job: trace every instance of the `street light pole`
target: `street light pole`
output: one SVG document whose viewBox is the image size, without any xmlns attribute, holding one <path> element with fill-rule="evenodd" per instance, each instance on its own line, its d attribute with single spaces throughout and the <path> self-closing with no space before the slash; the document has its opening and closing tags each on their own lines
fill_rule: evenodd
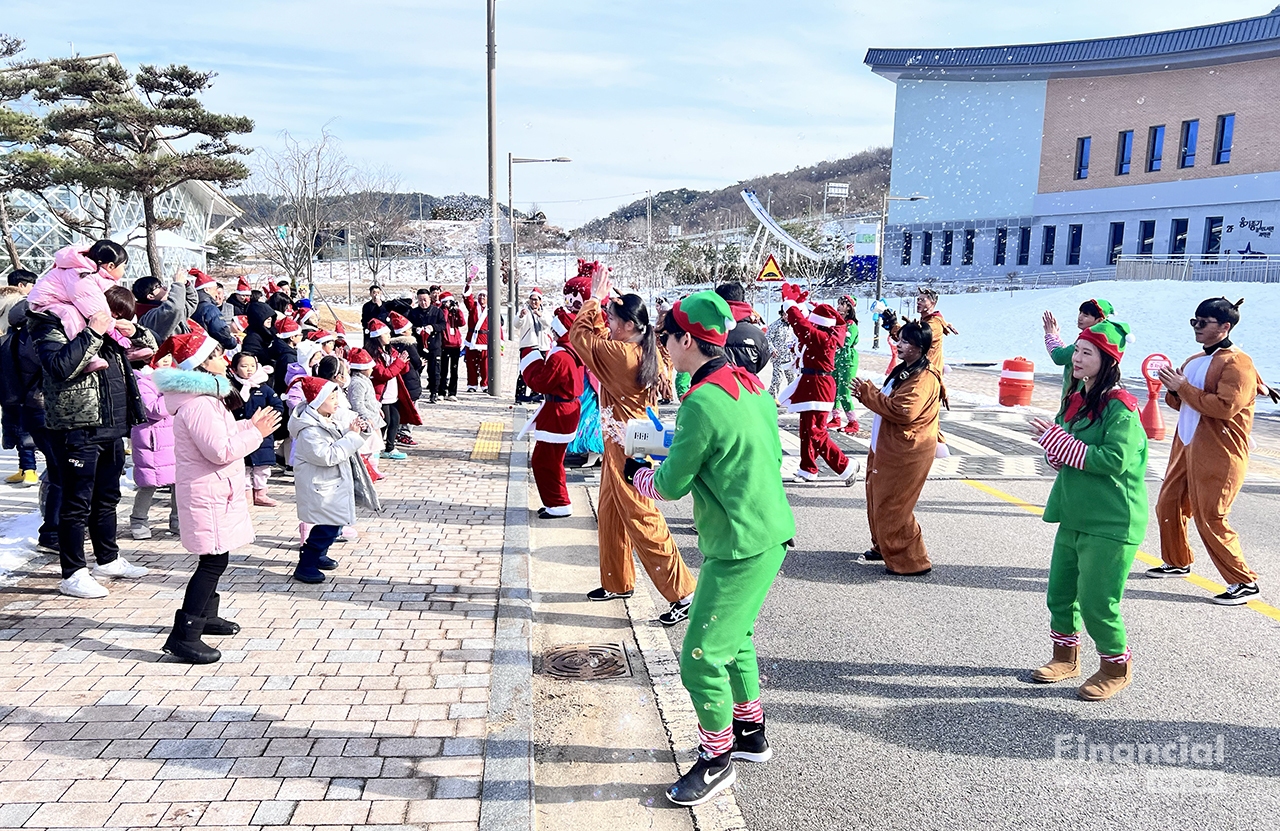
<svg viewBox="0 0 1280 831">
<path fill-rule="evenodd" d="M 512 239 L 510 251 L 509 287 L 508 308 L 509 323 L 512 333 L 515 333 L 516 309 L 518 304 L 519 284 L 517 261 L 517 220 L 515 216 L 513 189 L 513 164 L 542 163 L 569 163 L 571 159 L 564 157 L 545 159 L 514 157 L 512 153 L 508 153 L 509 215 L 512 231 Z"/>
<path fill-rule="evenodd" d="M 496 178 L 497 159 L 496 138 L 496 89 L 495 84 L 496 50 L 495 30 L 496 20 L 496 0 L 487 0 L 487 108 L 488 130 L 488 179 L 490 210 L 489 242 L 487 248 L 487 290 L 489 301 L 487 310 L 490 342 L 487 354 L 489 374 L 489 394 L 494 397 L 501 395 L 501 321 L 499 300 L 500 294 L 500 273 L 498 261 L 498 230 Z"/>
<path fill-rule="evenodd" d="M 881 299 L 883 294 L 884 268 L 884 259 L 889 203 L 891 201 L 920 201 L 929 199 L 931 197 L 916 195 L 907 197 L 893 196 L 886 191 L 883 198 L 880 228 L 878 236 L 878 251 L 875 296 L 875 300 Z M 874 320 L 872 349 L 878 349 L 880 344 L 880 336 L 881 326 L 878 314 Z"/>
</svg>

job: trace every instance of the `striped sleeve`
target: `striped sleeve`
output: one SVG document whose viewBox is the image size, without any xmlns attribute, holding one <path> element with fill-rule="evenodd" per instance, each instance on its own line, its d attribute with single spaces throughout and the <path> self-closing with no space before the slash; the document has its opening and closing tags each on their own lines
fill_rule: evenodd
<svg viewBox="0 0 1280 831">
<path fill-rule="evenodd" d="M 665 501 L 658 493 L 653 483 L 655 472 L 652 468 L 642 468 L 635 473 L 633 480 L 633 485 L 639 493 L 647 498 L 657 501 Z"/>
</svg>

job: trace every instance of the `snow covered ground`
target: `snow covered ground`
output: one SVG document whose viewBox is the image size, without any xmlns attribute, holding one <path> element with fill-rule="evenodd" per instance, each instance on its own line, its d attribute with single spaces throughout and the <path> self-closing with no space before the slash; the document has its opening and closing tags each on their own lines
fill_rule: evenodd
<svg viewBox="0 0 1280 831">
<path fill-rule="evenodd" d="M 1069 287 L 942 296 L 937 307 L 961 333 L 946 339 L 945 355 L 949 365 L 964 362 L 998 362 L 1021 355 L 1035 362 L 1037 371 L 1054 371 L 1043 346 L 1042 313 L 1051 310 L 1058 319 L 1064 340 L 1074 340 L 1077 309 L 1084 300 L 1101 297 L 1113 303 L 1117 318 L 1132 325 L 1135 341 L 1129 345 L 1123 365 L 1126 377 L 1138 377 L 1142 360 L 1151 353 L 1162 353 L 1178 364 L 1198 350 L 1188 322 L 1199 302 L 1212 297 L 1245 298 L 1239 330 L 1231 339 L 1251 356 L 1264 378 L 1280 386 L 1280 284 L 1184 282 L 1178 281 L 1104 281 Z M 869 331 L 868 300 L 861 299 L 859 315 Z M 869 349 L 870 337 L 862 337 L 864 347 Z M 911 304 L 909 315 L 916 316 Z"/>
</svg>

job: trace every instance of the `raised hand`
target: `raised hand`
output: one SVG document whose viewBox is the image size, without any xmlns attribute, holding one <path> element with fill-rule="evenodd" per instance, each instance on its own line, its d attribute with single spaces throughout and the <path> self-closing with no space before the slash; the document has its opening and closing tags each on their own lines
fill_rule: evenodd
<svg viewBox="0 0 1280 831">
<path fill-rule="evenodd" d="M 1046 335 L 1060 335 L 1060 330 L 1059 325 L 1051 311 L 1045 311 L 1042 316 L 1044 331 Z"/>
</svg>

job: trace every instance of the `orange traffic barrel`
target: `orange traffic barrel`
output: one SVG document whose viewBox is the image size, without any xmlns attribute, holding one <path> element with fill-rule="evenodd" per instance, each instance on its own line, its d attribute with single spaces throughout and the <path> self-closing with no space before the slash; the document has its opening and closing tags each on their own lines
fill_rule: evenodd
<svg viewBox="0 0 1280 831">
<path fill-rule="evenodd" d="M 1030 405 L 1034 385 L 1034 363 L 1022 357 L 1003 361 L 1003 365 L 999 385 L 999 403 L 1004 406 Z"/>
</svg>

